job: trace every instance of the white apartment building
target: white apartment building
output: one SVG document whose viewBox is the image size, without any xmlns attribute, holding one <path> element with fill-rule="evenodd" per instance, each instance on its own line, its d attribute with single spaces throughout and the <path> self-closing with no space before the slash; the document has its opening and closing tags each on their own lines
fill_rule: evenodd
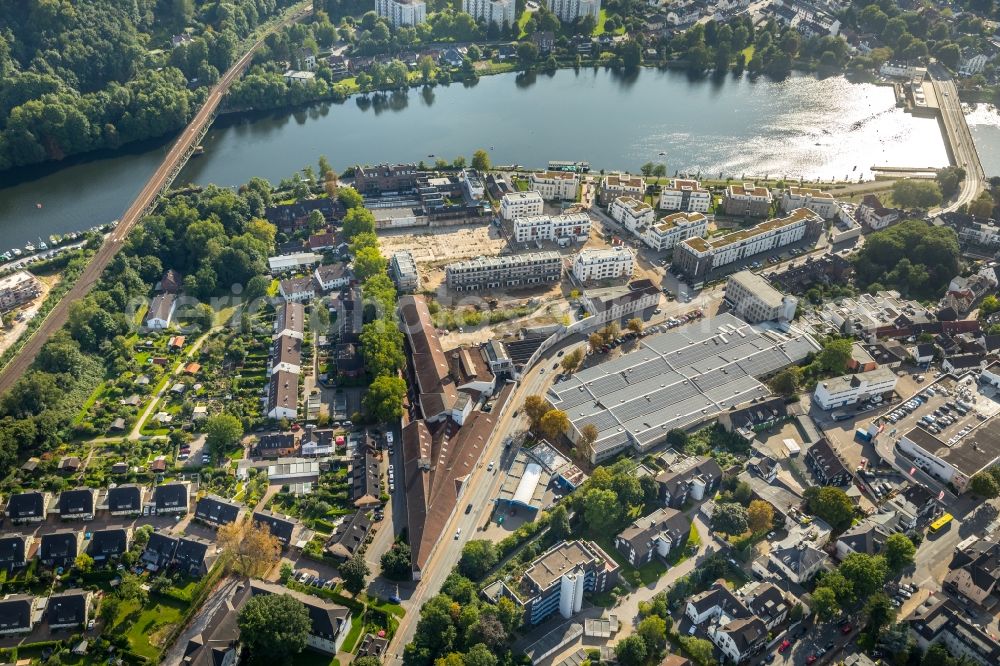
<svg viewBox="0 0 1000 666">
<path fill-rule="evenodd" d="M 516 23 L 516 17 L 515 0 L 463 0 L 463 11 L 469 14 L 478 21 L 509 27 Z"/>
<path fill-rule="evenodd" d="M 611 202 L 608 211 L 612 218 L 624 226 L 633 233 L 638 235 L 638 229 L 654 223 L 655 217 L 655 212 L 652 206 L 639 199 L 629 196 L 622 196 Z"/>
<path fill-rule="evenodd" d="M 750 183 L 728 185 L 724 201 L 725 214 L 733 216 L 765 217 L 769 215 L 773 197 L 769 189 L 762 186 L 756 186 Z"/>
<path fill-rule="evenodd" d="M 670 249 L 687 239 L 703 237 L 707 233 L 708 219 L 704 214 L 696 212 L 678 212 L 666 216 L 654 224 L 648 226 L 640 237 L 646 245 L 657 251 L 662 251 Z"/>
<path fill-rule="evenodd" d="M 539 193 L 544 200 L 576 200 L 579 178 L 577 174 L 570 172 L 560 172 L 547 171 L 532 173 L 529 178 L 531 190 Z"/>
<path fill-rule="evenodd" d="M 601 4 L 600 0 L 548 0 L 549 9 L 564 23 L 568 23 L 587 15 L 592 15 L 595 19 L 599 19 Z"/>
<path fill-rule="evenodd" d="M 424 23 L 427 18 L 426 3 L 422 0 L 375 0 L 375 10 L 379 17 L 386 18 L 392 27 L 409 26 L 414 26 Z"/>
<path fill-rule="evenodd" d="M 707 213 L 710 209 L 712 201 L 711 193 L 702 187 L 700 182 L 695 180 L 671 179 L 668 184 L 662 187 L 659 204 L 660 210 L 674 210 Z"/>
<path fill-rule="evenodd" d="M 817 189 L 794 187 L 789 187 L 782 195 L 781 203 L 782 211 L 787 213 L 798 208 L 808 208 L 827 220 L 834 218 L 841 209 L 832 194 Z"/>
<path fill-rule="evenodd" d="M 573 273 L 578 281 L 583 282 L 598 280 L 624 278 L 631 278 L 634 269 L 635 257 L 631 249 L 625 246 L 616 246 L 609 249 L 590 249 L 581 251 L 574 260 L 573 267 Z"/>
<path fill-rule="evenodd" d="M 818 383 L 814 392 L 813 398 L 817 405 L 826 410 L 832 409 L 856 403 L 871 396 L 880 395 L 894 390 L 898 378 L 892 368 L 880 367 L 874 370 L 862 373 L 845 375 L 827 380 Z"/>
<path fill-rule="evenodd" d="M 741 271 L 729 276 L 725 290 L 725 299 L 734 313 L 749 323 L 758 323 L 766 321 L 790 321 L 794 318 L 798 302 L 797 298 L 782 293 L 774 288 L 761 276 L 750 271 Z"/>
<path fill-rule="evenodd" d="M 541 195 L 535 191 L 530 191 L 526 192 L 514 192 L 503 195 L 501 199 L 500 206 L 501 218 L 506 221 L 521 217 L 530 217 L 542 215 L 544 207 L 544 201 Z"/>
<path fill-rule="evenodd" d="M 584 242 L 589 238 L 590 233 L 591 219 L 587 213 L 580 212 L 553 216 L 543 215 L 538 215 L 530 217 L 515 218 L 513 228 L 513 234 L 515 241 L 525 243 L 540 240 L 557 240 L 563 238 L 573 239 Z"/>
<path fill-rule="evenodd" d="M 817 238 L 822 231 L 824 222 L 821 217 L 809 209 L 802 208 L 793 211 L 785 217 L 768 220 L 752 227 L 711 239 L 691 238 L 679 244 L 673 256 L 673 263 L 690 279 L 697 281 L 705 278 L 712 270 L 752 256 L 794 243 L 806 238 Z"/>
<path fill-rule="evenodd" d="M 622 196 L 629 196 L 639 199 L 643 198 L 646 188 L 645 180 L 640 176 L 634 176 L 627 174 L 616 173 L 607 175 L 602 179 L 599 194 L 601 203 L 608 206 L 615 199 Z"/>
</svg>

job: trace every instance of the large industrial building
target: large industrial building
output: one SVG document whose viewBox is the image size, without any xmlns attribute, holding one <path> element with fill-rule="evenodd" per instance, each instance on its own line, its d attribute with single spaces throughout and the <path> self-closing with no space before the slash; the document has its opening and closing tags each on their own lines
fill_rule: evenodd
<svg viewBox="0 0 1000 666">
<path fill-rule="evenodd" d="M 706 421 L 725 410 L 753 399 L 767 396 L 770 392 L 759 380 L 820 350 L 820 345 L 810 336 L 793 326 L 784 331 L 773 325 L 749 325 L 728 313 L 713 319 L 642 339 L 635 350 L 577 373 L 551 387 L 547 396 L 555 408 L 565 411 L 571 422 L 570 438 L 578 442 L 582 427 L 590 423 L 598 428 L 598 436 L 591 449 L 590 458 L 596 464 L 630 447 L 642 453 L 664 440 L 671 428 L 687 428 Z"/>
</svg>

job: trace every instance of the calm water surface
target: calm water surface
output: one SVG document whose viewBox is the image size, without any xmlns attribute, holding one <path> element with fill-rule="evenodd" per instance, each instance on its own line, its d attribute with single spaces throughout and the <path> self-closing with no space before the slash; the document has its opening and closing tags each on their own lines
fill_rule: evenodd
<svg viewBox="0 0 1000 666">
<path fill-rule="evenodd" d="M 178 181 L 235 186 L 256 175 L 276 182 L 325 154 L 336 167 L 385 161 L 432 161 L 430 154 L 450 160 L 483 147 L 490 150 L 494 164 L 544 165 L 549 159 L 587 160 L 598 168 L 635 170 L 646 161 L 665 163 L 670 174 L 677 171 L 708 176 L 779 175 L 790 177 L 852 179 L 870 175 L 871 165 L 940 166 L 948 164 L 937 120 L 911 117 L 895 107 L 891 88 L 849 83 L 844 79 L 797 76 L 780 83 L 748 78 L 692 81 L 682 73 L 644 70 L 632 78 L 586 69 L 527 78 L 513 74 L 488 77 L 469 87 L 460 84 L 399 94 L 380 101 L 353 99 L 341 104 L 320 105 L 296 112 L 220 120 L 205 140 L 206 155 L 191 161 Z M 85 228 L 117 218 L 159 163 L 168 146 L 162 145 L 130 154 L 78 164 L 0 190 L 0 250 L 43 237 Z M 1000 118 L 995 125 L 974 127 L 978 139 L 1000 147 Z M 982 150 L 988 154 L 1000 161 L 1000 151 Z"/>
</svg>

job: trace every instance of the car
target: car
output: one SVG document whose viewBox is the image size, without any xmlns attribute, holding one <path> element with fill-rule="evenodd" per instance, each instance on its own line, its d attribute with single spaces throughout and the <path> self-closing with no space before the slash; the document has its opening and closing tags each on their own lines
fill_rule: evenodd
<svg viewBox="0 0 1000 666">
<path fill-rule="evenodd" d="M 845 635 L 850 633 L 853 629 L 852 625 L 850 623 L 846 623 L 840 627 L 842 628 L 840 629 L 841 633 Z"/>
<path fill-rule="evenodd" d="M 495 461 L 490 461 L 490 462 L 487 467 L 488 471 L 492 471 L 494 467 L 495 463 Z"/>
<path fill-rule="evenodd" d="M 471 511 L 473 507 L 473 505 L 472 503 L 468 503 L 465 509 L 465 514 L 469 514 Z"/>
<path fill-rule="evenodd" d="M 780 645 L 778 649 L 778 653 L 783 653 L 791 646 L 791 642 L 787 639 L 785 639 Z"/>
<path fill-rule="evenodd" d="M 553 364 L 552 369 L 554 370 L 558 369 L 559 365 L 558 361 L 557 363 Z"/>
<path fill-rule="evenodd" d="M 827 652 L 827 650 L 823 648 L 818 648 L 815 653 L 817 657 L 821 657 L 825 655 Z"/>
<path fill-rule="evenodd" d="M 460 538 L 461 532 L 462 531 L 461 528 L 458 528 L 455 533 L 454 538 L 456 540 L 458 540 Z"/>
<path fill-rule="evenodd" d="M 827 643 L 827 644 L 824 648 L 825 651 L 829 651 L 833 649 L 834 649 L 835 645 L 833 641 L 831 641 Z"/>
<path fill-rule="evenodd" d="M 697 625 L 692 624 L 688 632 L 689 635 L 693 635 L 696 633 L 697 629 Z"/>
<path fill-rule="evenodd" d="M 814 654 L 812 654 L 807 657 L 806 662 L 807 664 L 811 664 L 815 663 L 818 659 L 818 657 Z"/>
<path fill-rule="evenodd" d="M 560 350 L 557 354 L 558 358 L 559 357 L 563 356 L 565 350 Z"/>
<path fill-rule="evenodd" d="M 389 602 L 397 604 L 401 603 L 401 598 L 397 595 L 394 594 L 389 596 Z"/>
<path fill-rule="evenodd" d="M 764 659 L 765 663 L 773 663 L 775 659 L 775 655 L 773 654 L 768 654 Z"/>
</svg>

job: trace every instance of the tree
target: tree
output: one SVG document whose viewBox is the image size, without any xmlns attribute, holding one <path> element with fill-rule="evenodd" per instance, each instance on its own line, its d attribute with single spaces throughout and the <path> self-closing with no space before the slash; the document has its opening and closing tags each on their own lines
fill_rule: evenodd
<svg viewBox="0 0 1000 666">
<path fill-rule="evenodd" d="M 406 382 L 397 375 L 380 375 L 373 380 L 364 396 L 362 401 L 365 408 L 375 421 L 382 422 L 394 422 L 400 418 L 402 411 L 402 406 L 406 393 Z"/>
<path fill-rule="evenodd" d="M 385 577 L 394 580 L 403 580 L 411 578 L 411 550 L 408 544 L 404 542 L 397 542 L 380 557 L 380 566 Z"/>
<path fill-rule="evenodd" d="M 85 553 L 81 553 L 75 558 L 74 565 L 76 569 L 82 573 L 88 573 L 94 568 L 94 559 L 89 555 Z"/>
<path fill-rule="evenodd" d="M 520 64 L 523 69 L 529 69 L 534 65 L 537 60 L 539 52 L 537 45 L 531 42 L 527 41 L 518 44 L 517 51 L 517 56 Z"/>
<path fill-rule="evenodd" d="M 682 450 L 687 445 L 689 437 L 685 431 L 680 429 L 674 428 L 667 432 L 666 441 L 669 446 L 675 449 Z"/>
<path fill-rule="evenodd" d="M 796 394 L 802 375 L 802 370 L 797 366 L 789 366 L 775 375 L 769 382 L 771 389 L 777 393 L 788 397 Z"/>
<path fill-rule="evenodd" d="M 913 208 L 926 209 L 940 204 L 942 200 L 941 190 L 937 182 L 928 180 L 900 179 L 893 184 L 893 199 L 899 205 L 906 208 Z"/>
<path fill-rule="evenodd" d="M 994 476 L 987 471 L 976 473 L 971 479 L 969 486 L 973 494 L 981 498 L 988 499 L 992 499 L 1000 496 L 1000 486 Z"/>
<path fill-rule="evenodd" d="M 666 646 L 667 628 L 664 618 L 652 615 L 643 619 L 639 624 L 637 628 L 637 634 L 642 637 L 646 644 L 647 652 L 651 655 L 656 655 Z"/>
<path fill-rule="evenodd" d="M 559 504 L 550 512 L 548 524 L 550 534 L 556 542 L 566 539 L 571 533 L 571 528 L 568 511 L 563 504 Z"/>
<path fill-rule="evenodd" d="M 939 186 L 943 198 L 947 199 L 957 192 L 961 182 L 966 176 L 964 168 L 953 166 L 949 166 L 938 170 L 935 179 Z"/>
<path fill-rule="evenodd" d="M 530 426 L 533 430 L 538 428 L 545 413 L 551 409 L 551 405 L 544 397 L 537 395 L 530 395 L 525 398 L 523 409 L 529 421 Z"/>
<path fill-rule="evenodd" d="M 551 441 L 556 440 L 559 436 L 567 431 L 571 425 L 568 417 L 564 411 L 556 409 L 549 409 L 542 417 L 539 423 L 539 430 Z"/>
<path fill-rule="evenodd" d="M 830 587 L 822 586 L 816 588 L 812 595 L 813 609 L 817 615 L 819 620 L 827 622 L 838 616 L 840 612 L 840 604 L 834 591 Z"/>
<path fill-rule="evenodd" d="M 916 551 L 916 547 L 908 536 L 902 533 L 893 533 L 887 538 L 885 548 L 885 559 L 890 570 L 894 572 L 899 572 L 913 563 Z"/>
<path fill-rule="evenodd" d="M 692 636 L 680 636 L 679 641 L 683 650 L 699 666 L 713 666 L 717 663 L 713 656 L 714 647 L 710 641 Z"/>
<path fill-rule="evenodd" d="M 458 566 L 459 572 L 471 580 L 480 580 L 495 566 L 498 560 L 498 555 L 494 544 L 487 540 L 471 540 L 463 547 Z"/>
<path fill-rule="evenodd" d="M 583 520 L 593 534 L 609 534 L 614 532 L 621 519 L 623 507 L 614 491 L 605 489 L 591 488 L 582 495 Z"/>
<path fill-rule="evenodd" d="M 206 444 L 214 455 L 219 455 L 236 447 L 240 442 L 244 433 L 242 421 L 231 414 L 224 413 L 211 416 L 205 420 L 204 430 L 206 434 Z"/>
<path fill-rule="evenodd" d="M 850 526 L 854 512 L 854 506 L 844 491 L 839 488 L 828 486 L 819 487 L 813 486 L 806 489 L 803 495 L 807 510 L 830 524 L 836 531 L 842 531 Z"/>
<path fill-rule="evenodd" d="M 1000 311 L 1000 300 L 996 295 L 990 294 L 983 298 L 980 304 L 979 311 L 980 317 L 985 317 L 998 311 Z"/>
<path fill-rule="evenodd" d="M 363 282 L 373 276 L 385 273 L 388 263 L 377 247 L 364 247 L 355 254 L 353 265 L 353 271 L 356 277 Z"/>
<path fill-rule="evenodd" d="M 847 365 L 851 359 L 853 341 L 847 338 L 841 338 L 828 341 L 818 355 L 817 360 L 824 371 L 837 375 L 841 375 L 846 373 Z"/>
<path fill-rule="evenodd" d="M 271 534 L 267 524 L 248 521 L 240 523 L 230 523 L 219 528 L 217 532 L 217 542 L 225 555 L 232 570 L 242 575 L 254 578 L 262 578 L 280 558 L 281 545 L 277 538 Z"/>
<path fill-rule="evenodd" d="M 268 594 L 251 597 L 240 610 L 237 620 L 240 631 L 240 639 L 250 656 L 251 661 L 258 664 L 285 663 L 305 648 L 312 625 L 308 611 L 303 603 L 287 594 Z"/>
<path fill-rule="evenodd" d="M 587 423 L 580 429 L 579 446 L 585 456 L 590 450 L 592 446 L 599 436 L 599 429 L 592 423 Z"/>
<path fill-rule="evenodd" d="M 641 636 L 635 634 L 622 639 L 615 647 L 615 654 L 621 666 L 642 666 L 646 661 L 649 654 L 646 643 Z"/>
<path fill-rule="evenodd" d="M 348 590 L 354 597 L 365 588 L 367 579 L 370 574 L 370 570 L 362 554 L 356 553 L 338 568 L 343 579 L 344 588 Z"/>
<path fill-rule="evenodd" d="M 279 582 L 285 584 L 294 574 L 294 568 L 290 562 L 285 561 L 281 563 L 279 577 Z"/>
<path fill-rule="evenodd" d="M 747 509 L 748 526 L 751 531 L 757 534 L 769 531 L 772 527 L 773 523 L 773 508 L 768 502 L 760 500 L 752 500 Z"/>
<path fill-rule="evenodd" d="M 600 333 L 596 332 L 590 335 L 588 339 L 588 343 L 591 350 L 595 351 L 602 347 L 605 344 L 603 336 Z"/>
<path fill-rule="evenodd" d="M 560 364 L 563 371 L 568 374 L 576 370 L 583 359 L 583 350 L 578 348 L 565 355 Z"/>
<path fill-rule="evenodd" d="M 994 201 L 992 195 L 988 192 L 983 192 L 980 196 L 969 205 L 968 212 L 969 214 L 981 219 L 988 219 L 992 217 L 994 206 Z"/>
<path fill-rule="evenodd" d="M 374 656 L 362 656 L 364 657 L 357 658 L 352 661 L 352 666 L 381 666 L 381 661 L 378 657 Z"/>
<path fill-rule="evenodd" d="M 144 605 L 149 595 L 144 587 L 143 580 L 137 575 L 130 573 L 124 573 L 116 591 L 118 597 L 124 601 L 135 601 L 139 606 Z"/>
<path fill-rule="evenodd" d="M 483 643 L 478 643 L 471 648 L 464 656 L 463 661 L 464 666 L 496 666 L 497 662 L 497 658 L 493 653 L 488 646 Z"/>
<path fill-rule="evenodd" d="M 633 318 L 627 321 L 626 327 L 632 332 L 638 334 L 643 331 L 643 321 L 639 318 Z"/>
<path fill-rule="evenodd" d="M 866 619 L 868 633 L 873 636 L 878 634 L 882 628 L 891 624 L 895 621 L 896 611 L 887 595 L 881 592 L 877 592 L 868 598 L 863 609 L 863 614 Z"/>
<path fill-rule="evenodd" d="M 718 503 L 712 515 L 712 526 L 714 530 L 720 532 L 730 535 L 737 535 L 745 533 L 748 528 L 748 514 L 747 509 L 736 503 Z"/>
<path fill-rule="evenodd" d="M 861 599 L 867 598 L 879 591 L 882 587 L 888 574 L 888 566 L 883 556 L 872 556 L 865 553 L 859 553 L 855 552 L 848 555 L 839 566 L 839 570 L 846 580 L 851 582 L 855 595 Z"/>
<path fill-rule="evenodd" d="M 491 167 L 489 155 L 486 150 L 480 149 L 474 152 L 471 164 L 472 168 L 479 171 L 484 172 L 488 171 Z"/>
<path fill-rule="evenodd" d="M 338 190 L 337 196 L 340 203 L 349 211 L 361 207 L 363 204 L 363 196 L 351 187 L 343 187 Z"/>
</svg>

